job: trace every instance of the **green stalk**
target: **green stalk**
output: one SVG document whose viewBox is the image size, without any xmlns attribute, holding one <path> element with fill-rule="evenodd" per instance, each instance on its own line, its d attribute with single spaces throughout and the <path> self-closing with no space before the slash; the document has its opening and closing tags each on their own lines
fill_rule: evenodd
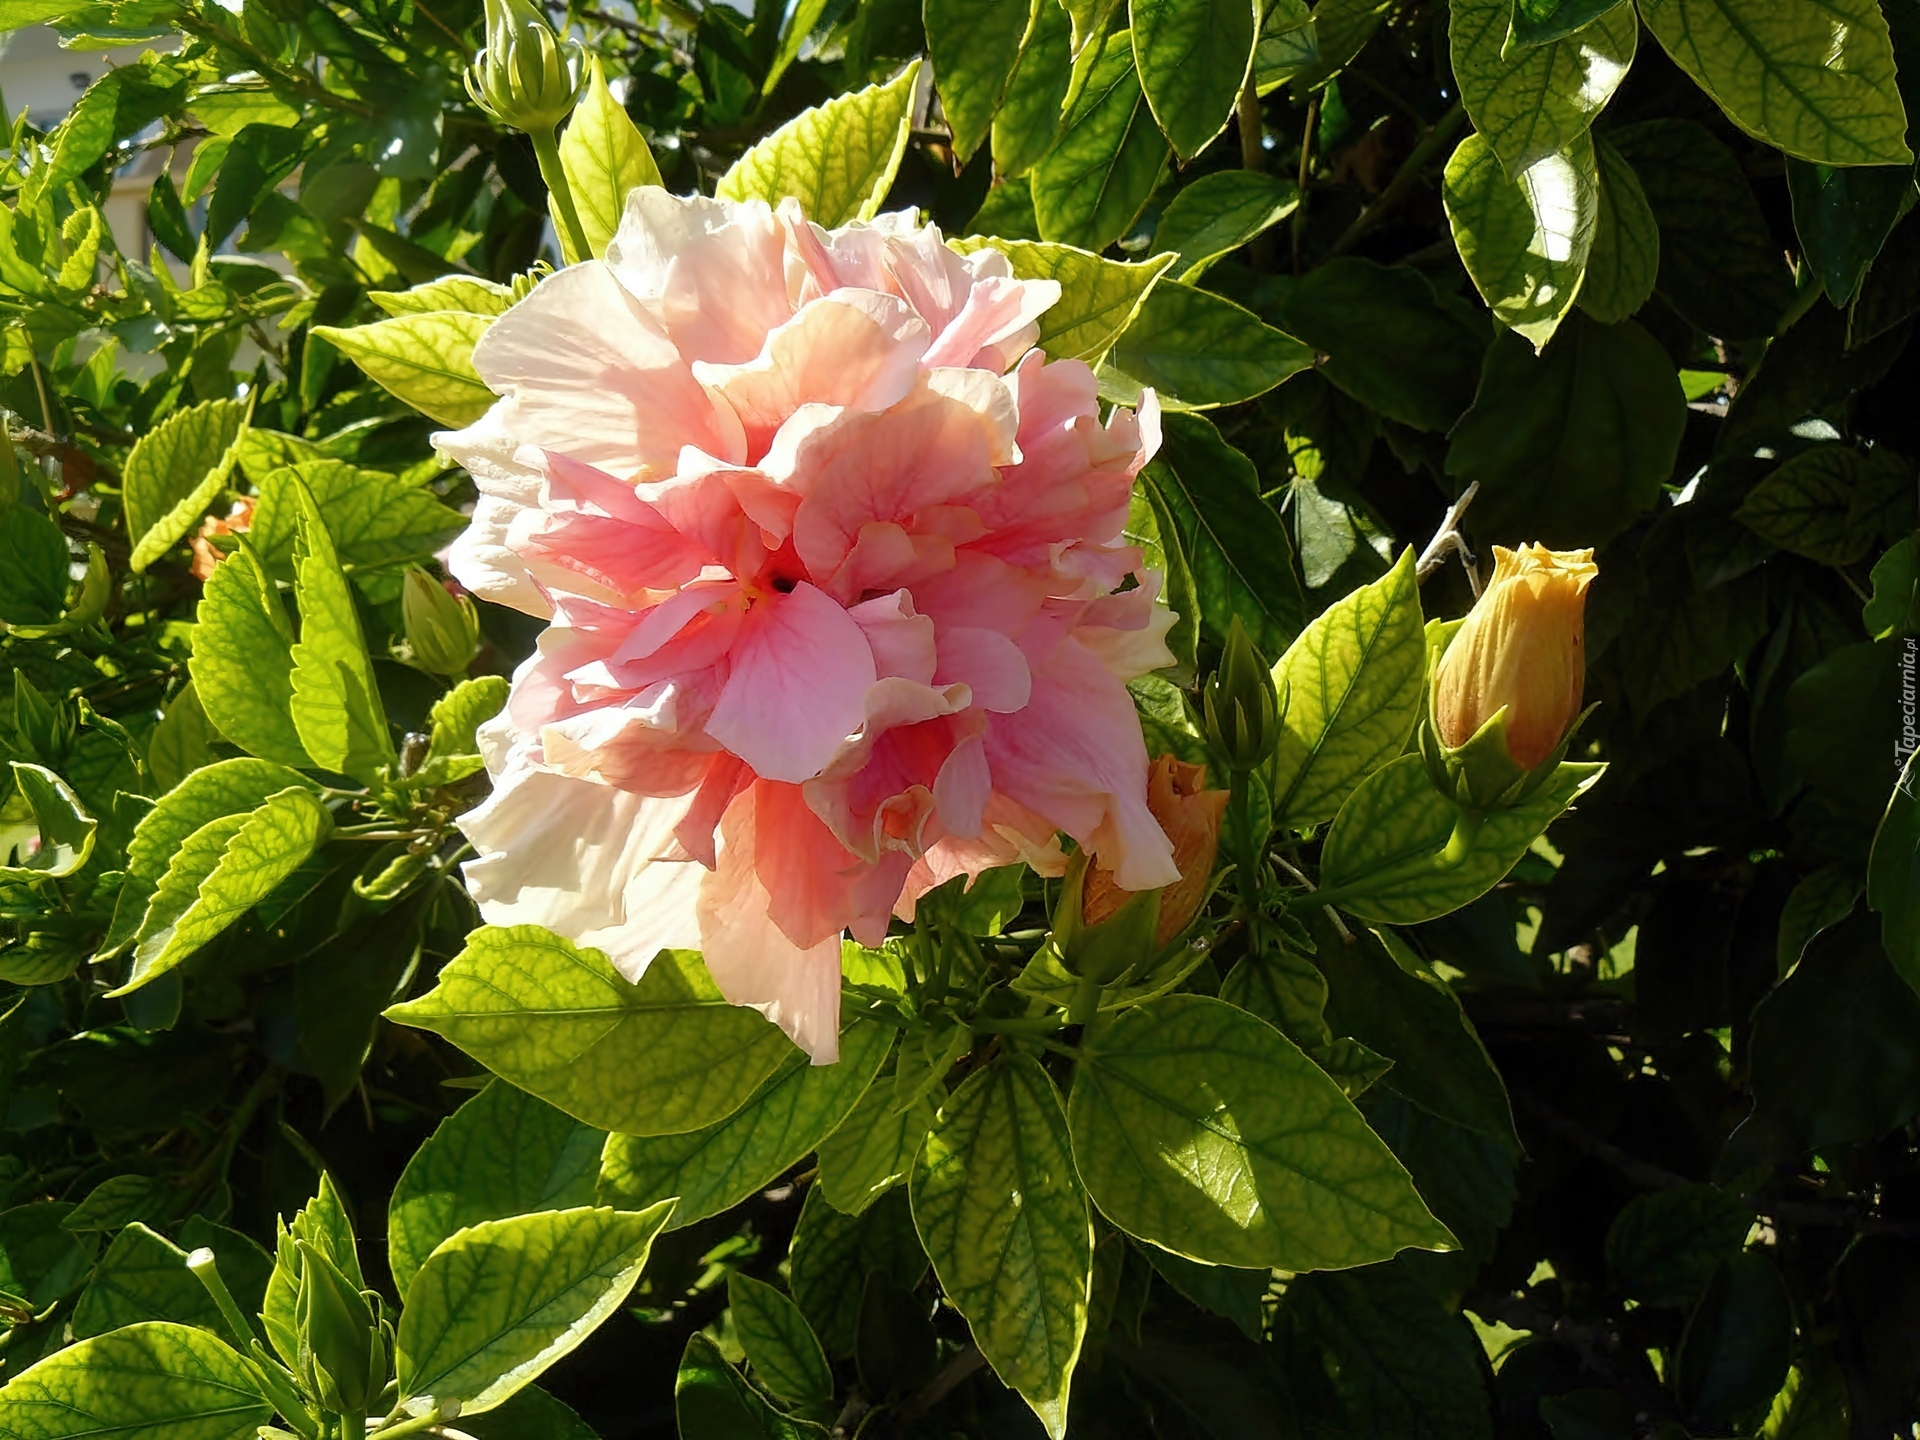
<svg viewBox="0 0 1920 1440">
<path fill-rule="evenodd" d="M 1070 1002 L 1067 1013 L 1067 1024 L 1084 1026 L 1091 1024 L 1098 1014 L 1099 1003 L 1103 987 L 1099 981 L 1083 974 L 1079 979 L 1075 992 Z"/>
<path fill-rule="evenodd" d="M 1235 880 L 1243 912 L 1250 921 L 1258 908 L 1258 868 L 1260 857 L 1254 840 L 1251 819 L 1251 771 L 1236 770 L 1231 773 L 1229 807 L 1236 848 Z"/>
<path fill-rule="evenodd" d="M 211 1296 L 229 1331 L 229 1336 L 236 1348 L 244 1352 L 253 1338 L 251 1327 L 230 1292 L 219 1272 L 215 1255 L 211 1248 L 201 1247 L 187 1257 L 186 1265 Z"/>
<path fill-rule="evenodd" d="M 533 144 L 542 177 L 555 201 L 567 234 L 568 244 L 577 262 L 592 258 L 560 158 L 554 128 L 527 132 Z"/>
</svg>

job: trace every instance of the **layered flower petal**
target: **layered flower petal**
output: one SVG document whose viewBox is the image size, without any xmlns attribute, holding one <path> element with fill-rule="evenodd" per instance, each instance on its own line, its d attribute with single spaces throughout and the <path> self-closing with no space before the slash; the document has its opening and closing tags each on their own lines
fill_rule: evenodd
<svg viewBox="0 0 1920 1440">
<path fill-rule="evenodd" d="M 552 619 L 485 742 L 496 794 L 461 820 L 477 849 L 468 883 L 489 921 L 532 920 L 604 949 L 633 976 L 663 947 L 698 944 L 728 998 L 761 1009 L 822 1063 L 837 1055 L 841 935 L 872 945 L 935 884 L 1013 862 L 1060 874 L 1065 831 L 1130 890 L 1175 880 L 1172 848 L 1147 805 L 1147 754 L 1125 680 L 1170 662 L 1159 580 L 1122 536 L 1134 477 L 1159 440 L 1153 401 L 1103 416 L 1092 371 L 1030 349 L 1057 285 L 1019 279 L 993 250 L 961 256 L 905 213 L 825 231 L 798 211 L 635 191 L 607 255 L 547 279 L 490 331 L 475 364 L 502 398 L 483 420 L 438 442 L 472 471 L 482 499 L 449 561 L 473 588 Z"/>
</svg>

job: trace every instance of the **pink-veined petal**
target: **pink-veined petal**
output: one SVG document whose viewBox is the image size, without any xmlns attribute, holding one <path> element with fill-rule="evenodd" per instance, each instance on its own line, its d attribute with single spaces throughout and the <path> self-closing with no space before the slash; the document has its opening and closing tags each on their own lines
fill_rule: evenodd
<svg viewBox="0 0 1920 1440">
<path fill-rule="evenodd" d="M 810 584 L 801 581 L 789 594 L 765 598 L 748 615 L 730 654 L 731 673 L 707 724 L 707 732 L 766 779 L 799 783 L 819 773 L 864 717 L 864 694 L 876 678 L 873 653 L 862 630 L 841 606 Z"/>
</svg>

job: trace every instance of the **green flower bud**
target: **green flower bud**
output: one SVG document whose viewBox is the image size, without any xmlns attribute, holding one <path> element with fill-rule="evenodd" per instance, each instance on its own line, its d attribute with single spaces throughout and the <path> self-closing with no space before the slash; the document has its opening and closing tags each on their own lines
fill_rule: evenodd
<svg viewBox="0 0 1920 1440">
<path fill-rule="evenodd" d="M 479 617 L 472 601 L 464 596 L 457 598 L 423 569 L 415 568 L 407 572 L 402 593 L 402 613 L 405 636 L 414 665 L 431 673 L 452 677 L 463 677 L 480 647 Z"/>
<path fill-rule="evenodd" d="M 466 89 L 475 103 L 504 124 L 525 132 L 549 135 L 574 107 L 579 87 L 577 68 L 578 42 L 560 40 L 540 10 L 526 0 L 485 0 L 486 46 L 465 74 Z"/>
<path fill-rule="evenodd" d="M 1220 663 L 1203 689 L 1203 712 L 1208 739 L 1219 756 L 1233 771 L 1246 772 L 1257 768 L 1272 752 L 1278 740 L 1282 707 L 1270 672 L 1235 616 Z"/>
<path fill-rule="evenodd" d="M 373 1381 L 376 1340 L 375 1320 L 365 1298 L 317 1245 L 303 1239 L 295 1241 L 303 1268 L 296 1303 L 296 1320 L 300 1336 L 301 1366 L 323 1407 L 337 1414 L 363 1416 L 379 1388 Z"/>
<path fill-rule="evenodd" d="M 20 670 L 14 669 L 14 727 L 22 757 L 57 771 L 64 765 L 76 737 L 77 720 L 70 706 L 44 696 Z"/>
</svg>

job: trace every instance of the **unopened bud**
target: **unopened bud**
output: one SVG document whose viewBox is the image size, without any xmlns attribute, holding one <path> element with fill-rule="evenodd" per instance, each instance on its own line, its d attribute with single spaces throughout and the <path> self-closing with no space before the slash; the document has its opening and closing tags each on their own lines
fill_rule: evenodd
<svg viewBox="0 0 1920 1440">
<path fill-rule="evenodd" d="M 1557 763 L 1581 713 L 1584 676 L 1584 595 L 1597 573 L 1591 550 L 1555 552 L 1536 544 L 1511 550 L 1495 546 L 1495 575 L 1458 628 L 1435 626 L 1429 714 L 1421 745 L 1437 785 L 1465 808 L 1484 810 L 1510 805 L 1529 794 Z"/>
<path fill-rule="evenodd" d="M 573 109 L 579 86 L 576 62 L 579 43 L 561 40 L 540 10 L 525 0 L 485 0 L 486 46 L 465 74 L 466 89 L 474 102 L 504 124 L 528 133 L 550 134 Z"/>
<path fill-rule="evenodd" d="M 479 616 L 473 602 L 465 596 L 454 597 L 444 585 L 420 568 L 409 570 L 402 591 L 403 628 L 414 665 L 431 673 L 452 677 L 465 675 L 480 646 Z"/>
<path fill-rule="evenodd" d="M 1148 806 L 1173 846 L 1173 858 L 1181 878 L 1160 890 L 1155 945 L 1163 948 L 1189 926 L 1209 892 L 1222 820 L 1231 792 L 1206 788 L 1206 766 L 1183 763 L 1170 754 L 1163 754 L 1151 765 L 1148 783 Z M 1083 887 L 1082 917 L 1086 926 L 1098 926 L 1114 916 L 1136 893 L 1119 888 L 1111 871 L 1096 866 L 1089 869 Z"/>
<path fill-rule="evenodd" d="M 299 1327 L 302 1367 L 311 1377 L 317 1397 L 334 1414 L 364 1415 L 377 1389 L 371 1382 L 376 1339 L 374 1318 L 364 1298 L 319 1247 L 303 1239 L 295 1241 L 303 1264 L 296 1306 L 296 1319 Z"/>
<path fill-rule="evenodd" d="M 23 758 L 58 771 L 63 766 L 76 737 L 77 720 L 70 706 L 45 696 L 22 671 L 14 669 L 14 730 Z"/>
<path fill-rule="evenodd" d="M 1257 653 L 1237 616 L 1233 619 L 1220 663 L 1202 691 L 1203 711 L 1209 741 L 1218 755 L 1233 771 L 1252 771 L 1272 753 L 1279 734 L 1280 704 L 1270 670 Z"/>
</svg>

